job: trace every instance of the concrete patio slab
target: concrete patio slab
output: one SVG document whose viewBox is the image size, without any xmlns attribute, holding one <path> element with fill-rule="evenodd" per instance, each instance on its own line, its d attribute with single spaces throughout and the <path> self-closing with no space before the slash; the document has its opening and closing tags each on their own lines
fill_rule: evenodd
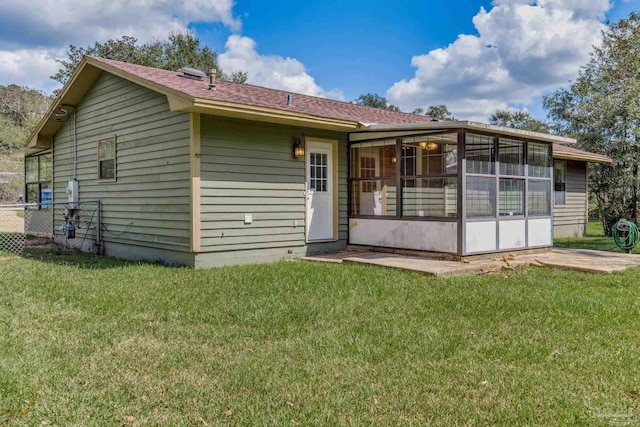
<svg viewBox="0 0 640 427">
<path fill-rule="evenodd" d="M 590 250 L 564 249 L 553 249 L 551 252 L 537 256 L 537 261 L 541 264 L 546 266 L 593 273 L 609 273 L 624 270 L 628 268 L 640 266 L 640 255 Z"/>
<path fill-rule="evenodd" d="M 384 267 L 415 271 L 429 276 L 444 277 L 479 274 L 500 270 L 502 267 L 502 263 L 494 260 L 485 260 L 465 263 L 457 261 L 451 261 L 419 257 L 380 253 L 367 253 L 345 258 L 344 257 L 343 262 L 347 263 L 375 265 Z"/>
<path fill-rule="evenodd" d="M 511 269 L 515 267 L 533 265 L 553 267 L 592 273 L 609 273 L 635 267 L 640 266 L 640 256 L 626 254 L 586 250 L 560 249 L 554 249 L 545 253 L 517 255 L 517 253 L 482 259 L 474 259 L 466 261 L 452 261 L 422 256 L 412 256 L 369 251 L 347 251 L 303 258 L 306 260 L 319 262 L 363 264 L 414 271 L 428 276 L 441 277 L 461 276 L 494 272 L 504 269 Z"/>
</svg>

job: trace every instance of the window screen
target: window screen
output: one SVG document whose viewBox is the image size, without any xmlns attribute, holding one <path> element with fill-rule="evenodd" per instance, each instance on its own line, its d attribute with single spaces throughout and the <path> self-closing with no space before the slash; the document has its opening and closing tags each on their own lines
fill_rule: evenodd
<svg viewBox="0 0 640 427">
<path fill-rule="evenodd" d="M 495 155 L 494 138 L 492 137 L 470 134 L 466 134 L 465 142 L 466 168 L 466 172 L 472 174 L 480 174 L 491 175 L 495 173 Z"/>
<path fill-rule="evenodd" d="M 499 161 L 500 175 L 524 176 L 525 168 L 525 142 L 515 140 L 500 138 L 499 143 Z"/>
<path fill-rule="evenodd" d="M 528 145 L 528 161 L 529 177 L 538 177 L 551 178 L 551 171 L 550 167 L 551 163 L 551 145 L 547 144 L 530 142 Z"/>
<path fill-rule="evenodd" d="M 524 215 L 524 205 L 525 183 L 524 179 L 511 179 L 501 178 L 499 184 L 499 212 L 500 216 L 520 216 Z"/>
<path fill-rule="evenodd" d="M 351 215 L 356 216 L 396 216 L 397 206 L 397 199 L 396 180 L 382 180 L 360 180 L 351 182 Z"/>
<path fill-rule="evenodd" d="M 551 180 L 529 180 L 528 191 L 528 214 L 534 216 L 551 215 Z"/>
<path fill-rule="evenodd" d="M 485 177 L 468 176 L 466 183 L 466 210 L 468 218 L 472 218 L 495 217 L 496 193 L 496 182 L 495 178 Z"/>
<path fill-rule="evenodd" d="M 457 178 L 427 178 L 403 179 L 402 199 L 403 197 L 402 212 L 403 216 L 420 217 L 455 217 L 457 213 Z"/>
</svg>

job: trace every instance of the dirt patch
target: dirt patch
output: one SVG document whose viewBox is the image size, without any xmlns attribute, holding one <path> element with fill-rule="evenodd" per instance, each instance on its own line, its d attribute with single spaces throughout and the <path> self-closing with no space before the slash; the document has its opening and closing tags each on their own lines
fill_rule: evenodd
<svg viewBox="0 0 640 427">
<path fill-rule="evenodd" d="M 0 209 L 0 233 L 20 233 L 24 232 L 24 218 L 18 216 L 18 210 L 8 210 Z"/>
</svg>

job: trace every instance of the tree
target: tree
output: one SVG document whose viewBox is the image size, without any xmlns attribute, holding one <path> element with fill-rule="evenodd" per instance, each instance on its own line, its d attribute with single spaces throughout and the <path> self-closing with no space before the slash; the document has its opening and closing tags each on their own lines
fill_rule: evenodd
<svg viewBox="0 0 640 427">
<path fill-rule="evenodd" d="M 170 70 L 177 70 L 182 67 L 189 67 L 198 69 L 208 73 L 213 70 L 218 79 L 244 83 L 247 79 L 247 73 L 241 71 L 234 73 L 229 76 L 223 73 L 217 62 L 217 54 L 207 46 L 202 46 L 200 40 L 191 32 L 173 32 L 169 34 L 168 40 L 164 42 L 156 40 L 140 45 L 135 37 L 123 36 L 119 39 L 111 39 L 103 43 L 96 42 L 93 46 L 81 47 L 70 45 L 66 53 L 67 59 L 56 60 L 63 67 L 55 74 L 51 78 L 63 84 L 68 80 L 83 57 L 88 55 L 146 66 Z"/>
<path fill-rule="evenodd" d="M 412 114 L 423 115 L 431 118 L 436 120 L 449 121 L 453 121 L 458 119 L 452 115 L 448 108 L 444 103 L 439 105 L 433 105 L 429 106 L 426 112 L 423 108 L 417 108 L 413 110 Z"/>
<path fill-rule="evenodd" d="M 544 98 L 544 105 L 556 131 L 572 135 L 577 138 L 580 146 L 591 151 L 605 153 L 614 159 L 613 165 L 597 165 L 590 168 L 590 180 L 592 196 L 595 200 L 606 233 L 610 234 L 613 225 L 621 218 L 630 218 L 637 222 L 638 172 L 640 157 L 640 14 L 633 12 L 629 17 L 612 25 L 604 32 L 602 45 L 593 49 L 588 63 L 581 71 L 576 81 L 568 89 L 560 89 Z"/>
<path fill-rule="evenodd" d="M 388 103 L 387 99 L 377 94 L 371 93 L 367 93 L 359 96 L 355 101 L 359 105 L 382 109 L 397 112 L 401 112 L 400 108 L 392 104 Z"/>
<path fill-rule="evenodd" d="M 536 132 L 549 133 L 550 131 L 550 126 L 545 122 L 535 119 L 529 112 L 523 111 L 512 111 L 499 109 L 489 117 L 489 124 L 500 126 Z"/>
<path fill-rule="evenodd" d="M 248 73 L 244 71 L 238 71 L 236 72 L 231 73 L 233 74 L 227 76 L 225 80 L 227 80 L 234 83 L 240 83 L 242 84 L 247 82 L 248 78 Z"/>
<path fill-rule="evenodd" d="M 27 138 L 42 117 L 47 111 L 51 102 L 51 97 L 35 89 L 13 85 L 0 86 L 0 154 L 5 153 L 10 153 L 24 147 Z"/>
</svg>

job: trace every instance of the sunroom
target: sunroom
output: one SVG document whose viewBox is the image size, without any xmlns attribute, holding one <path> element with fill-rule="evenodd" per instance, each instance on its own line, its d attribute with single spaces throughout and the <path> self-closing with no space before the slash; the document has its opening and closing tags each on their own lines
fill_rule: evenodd
<svg viewBox="0 0 640 427">
<path fill-rule="evenodd" d="M 465 256 L 497 252 L 551 247 L 553 240 L 553 172 L 552 143 L 574 143 L 572 139 L 544 134 L 517 130 L 471 122 L 434 122 L 393 126 L 369 126 L 367 131 L 350 134 L 349 218 L 349 244 L 433 252 Z"/>
</svg>

